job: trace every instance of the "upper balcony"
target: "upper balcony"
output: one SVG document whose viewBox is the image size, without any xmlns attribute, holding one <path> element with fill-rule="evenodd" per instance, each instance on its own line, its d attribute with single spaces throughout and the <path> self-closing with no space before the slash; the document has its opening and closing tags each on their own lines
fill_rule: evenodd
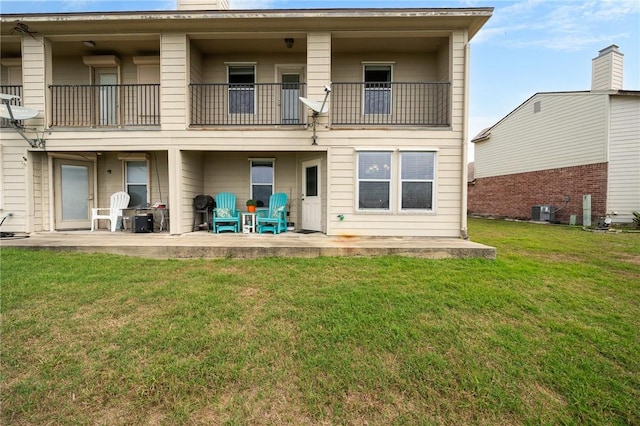
<svg viewBox="0 0 640 426">
<path fill-rule="evenodd" d="M 308 58 L 326 55 L 326 62 L 331 64 L 330 70 L 321 80 L 331 84 L 329 125 L 347 127 L 376 126 L 447 127 L 451 125 L 451 94 L 450 33 L 411 33 L 397 32 L 380 34 L 334 33 L 326 46 L 313 45 L 315 52 L 308 52 L 306 34 L 273 34 L 256 39 L 250 36 L 234 38 L 196 38 L 191 40 L 191 63 L 189 92 L 190 127 L 242 126 L 298 126 L 305 123 L 308 112 L 298 99 L 301 95 L 306 97 L 309 68 Z"/>
<path fill-rule="evenodd" d="M 331 84 L 328 121 L 332 127 L 447 127 L 451 126 L 453 66 L 450 59 L 451 37 L 447 32 L 428 32 L 332 33 L 325 45 L 312 44 L 310 53 L 306 33 L 242 33 L 229 35 L 187 34 L 187 52 L 165 53 L 162 72 L 160 66 L 160 35 L 137 36 L 63 37 L 51 39 L 52 64 L 47 95 L 48 126 L 62 128 L 159 128 L 161 124 L 160 72 L 169 80 L 175 69 L 177 80 L 184 77 L 184 62 L 173 64 L 171 58 L 187 56 L 187 71 L 188 126 L 204 128 L 223 127 L 298 128 L 306 124 L 308 112 L 298 97 L 308 97 L 310 73 L 314 84 Z M 321 75 L 309 58 L 318 58 L 328 65 Z M 174 102 L 171 94 L 162 99 L 166 102 Z M 9 91 L 6 77 L 2 82 Z M 175 102 L 185 102 L 181 96 Z"/>
<path fill-rule="evenodd" d="M 115 35 L 103 35 L 98 37 L 55 37 L 51 38 L 52 68 L 48 93 L 50 110 L 50 127 L 74 128 L 121 128 L 160 127 L 160 63 L 159 59 L 160 43 L 158 34 L 130 37 Z"/>
</svg>

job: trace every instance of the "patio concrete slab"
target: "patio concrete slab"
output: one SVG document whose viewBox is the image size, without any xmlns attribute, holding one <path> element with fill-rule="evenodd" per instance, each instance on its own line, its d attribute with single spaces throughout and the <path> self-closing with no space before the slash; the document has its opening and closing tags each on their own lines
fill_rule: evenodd
<svg viewBox="0 0 640 426">
<path fill-rule="evenodd" d="M 291 232 L 276 235 L 268 234 L 234 234 L 230 233 L 216 234 L 203 231 L 177 235 L 161 233 L 137 234 L 99 230 L 94 232 L 84 231 L 54 232 L 33 233 L 29 235 L 17 235 L 12 238 L 1 238 L 0 247 L 9 247 L 97 253 L 108 253 L 159 259 L 178 258 L 240 258 L 285 257 L 352 256 L 371 256 L 396 255 L 435 259 L 452 258 L 480 258 L 495 259 L 497 249 L 467 240 L 452 238 L 328 236 L 321 233 L 304 234 Z"/>
</svg>

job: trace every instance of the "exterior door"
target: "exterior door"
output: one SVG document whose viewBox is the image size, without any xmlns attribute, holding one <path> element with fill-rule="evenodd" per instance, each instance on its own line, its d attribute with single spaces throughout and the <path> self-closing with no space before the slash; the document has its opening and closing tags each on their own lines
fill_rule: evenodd
<svg viewBox="0 0 640 426">
<path fill-rule="evenodd" d="M 93 162 L 83 161 L 60 159 L 55 160 L 55 194 L 54 198 L 55 210 L 55 230 L 82 229 L 90 229 L 90 213 L 93 196 Z"/>
<path fill-rule="evenodd" d="M 302 68 L 280 68 L 278 72 L 281 85 L 280 98 L 280 114 L 282 124 L 302 124 L 301 104 L 298 98 L 303 95 L 301 89 L 301 84 L 303 81 L 303 73 Z"/>
<path fill-rule="evenodd" d="M 302 186 L 303 190 L 301 205 L 302 230 L 322 231 L 322 213 L 321 190 L 321 159 L 306 161 L 302 163 Z"/>
<path fill-rule="evenodd" d="M 96 72 L 96 82 L 99 86 L 98 91 L 98 124 L 101 126 L 112 126 L 117 125 L 117 115 L 118 93 L 117 85 L 118 81 L 116 73 L 112 71 L 110 72 L 101 70 Z"/>
</svg>

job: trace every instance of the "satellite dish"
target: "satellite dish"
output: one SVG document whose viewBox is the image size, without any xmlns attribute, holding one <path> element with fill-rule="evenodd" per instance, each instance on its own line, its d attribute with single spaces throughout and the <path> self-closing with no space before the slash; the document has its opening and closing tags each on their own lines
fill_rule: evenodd
<svg viewBox="0 0 640 426">
<path fill-rule="evenodd" d="M 34 109 L 10 104 L 10 101 L 17 99 L 19 100 L 21 98 L 19 96 L 0 93 L 0 99 L 2 102 L 0 105 L 0 117 L 5 119 L 14 120 L 23 120 L 33 118 L 38 115 L 38 110 Z"/>
<path fill-rule="evenodd" d="M 328 106 L 324 101 L 323 103 L 316 101 L 303 97 L 299 97 L 299 100 L 309 108 L 315 113 L 319 114 L 328 112 Z"/>
<path fill-rule="evenodd" d="M 44 148 L 45 144 L 45 140 L 42 138 L 38 138 L 32 139 L 27 136 L 24 131 L 25 130 L 20 121 L 36 117 L 39 113 L 38 110 L 11 104 L 12 100 L 20 99 L 19 96 L 0 93 L 0 118 L 7 119 L 17 132 L 34 148 Z"/>
<path fill-rule="evenodd" d="M 0 104 L 0 117 L 5 119 L 14 120 L 23 120 L 33 118 L 38 115 L 38 110 L 33 109 L 25 107 L 11 105 L 10 111 L 6 104 Z"/>
<path fill-rule="evenodd" d="M 15 99 L 20 99 L 20 96 L 6 94 L 0 93 L 0 100 L 10 100 L 8 101 Z"/>
</svg>

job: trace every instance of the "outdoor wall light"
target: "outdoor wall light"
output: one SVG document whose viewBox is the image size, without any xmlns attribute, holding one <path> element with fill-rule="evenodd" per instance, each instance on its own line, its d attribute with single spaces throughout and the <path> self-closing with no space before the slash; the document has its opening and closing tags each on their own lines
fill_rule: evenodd
<svg viewBox="0 0 640 426">
<path fill-rule="evenodd" d="M 292 38 L 285 38 L 284 41 L 287 48 L 292 48 L 294 43 L 294 39 Z"/>
</svg>

